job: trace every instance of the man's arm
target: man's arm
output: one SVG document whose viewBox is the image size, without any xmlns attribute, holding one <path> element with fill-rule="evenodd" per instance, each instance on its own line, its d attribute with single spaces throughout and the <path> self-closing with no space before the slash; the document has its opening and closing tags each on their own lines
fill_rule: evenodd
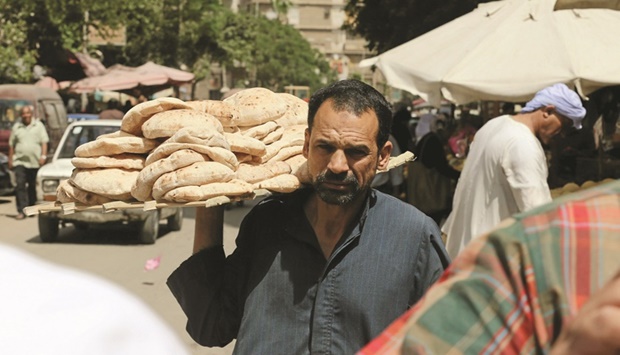
<svg viewBox="0 0 620 355">
<path fill-rule="evenodd" d="M 47 154 L 48 144 L 49 143 L 45 142 L 41 144 L 41 155 L 39 159 L 39 164 L 41 165 L 45 164 L 45 163 L 47 159 Z"/>
<path fill-rule="evenodd" d="M 567 326 L 562 328 L 560 335 L 551 350 L 551 355 L 566 354 L 617 354 L 620 350 L 620 296 L 620 273 L 617 273 L 602 289 L 593 295 Z"/>
<path fill-rule="evenodd" d="M 14 149 L 12 145 L 9 146 L 8 162 L 8 166 L 9 170 L 12 170 L 13 168 L 13 163 Z"/>
<path fill-rule="evenodd" d="M 204 207 L 200 207 L 196 208 L 196 219 L 194 235 L 193 253 L 195 254 L 200 251 L 218 245 L 223 245 L 223 226 L 224 206 L 217 206 L 208 208 Z"/>
</svg>

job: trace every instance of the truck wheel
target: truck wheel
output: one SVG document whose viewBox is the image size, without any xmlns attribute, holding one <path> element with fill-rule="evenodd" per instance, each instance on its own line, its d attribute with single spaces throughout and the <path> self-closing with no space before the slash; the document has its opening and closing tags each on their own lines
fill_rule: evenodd
<svg viewBox="0 0 620 355">
<path fill-rule="evenodd" d="M 140 229 L 139 237 L 139 241 L 144 244 L 154 244 L 157 240 L 159 229 L 160 211 L 157 209 L 149 212 L 142 225 Z"/>
<path fill-rule="evenodd" d="M 53 242 L 57 239 L 59 231 L 59 220 L 56 218 L 50 217 L 43 214 L 39 214 L 38 219 L 39 235 L 41 240 L 46 243 Z"/>
<path fill-rule="evenodd" d="M 173 231 L 177 231 L 181 230 L 183 221 L 183 210 L 182 208 L 178 208 L 175 214 L 167 218 L 167 225 L 169 230 Z"/>
</svg>

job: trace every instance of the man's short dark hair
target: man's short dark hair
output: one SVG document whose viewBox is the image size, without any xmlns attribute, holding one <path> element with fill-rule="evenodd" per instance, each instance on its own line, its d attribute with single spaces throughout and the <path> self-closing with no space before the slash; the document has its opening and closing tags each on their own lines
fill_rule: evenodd
<svg viewBox="0 0 620 355">
<path fill-rule="evenodd" d="M 313 94 L 309 101 L 308 122 L 308 128 L 312 130 L 314 118 L 320 106 L 326 101 L 331 99 L 334 109 L 350 112 L 358 116 L 369 111 L 374 111 L 378 118 L 379 128 L 376 139 L 378 148 L 381 149 L 388 139 L 392 124 L 392 115 L 391 106 L 387 101 L 383 95 L 371 86 L 355 79 L 339 81 L 320 89 Z"/>
</svg>

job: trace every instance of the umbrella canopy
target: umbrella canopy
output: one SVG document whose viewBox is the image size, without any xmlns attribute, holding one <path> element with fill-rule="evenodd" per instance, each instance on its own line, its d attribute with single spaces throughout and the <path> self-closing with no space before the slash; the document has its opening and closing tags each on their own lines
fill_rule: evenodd
<svg viewBox="0 0 620 355">
<path fill-rule="evenodd" d="M 601 87 L 620 84 L 620 11 L 607 8 L 573 8 L 554 11 L 555 0 L 504 0 L 480 4 L 477 9 L 417 38 L 375 57 L 361 61 L 360 67 L 376 65 L 383 73 L 389 85 L 420 95 L 435 106 L 439 106 L 442 97 L 459 104 L 480 100 L 492 100 L 518 102 L 528 101 L 538 90 L 554 83 L 562 82 L 577 89 L 582 95 L 586 95 Z"/>
<path fill-rule="evenodd" d="M 116 65 L 109 67 L 103 75 L 90 77 L 77 81 L 71 86 L 70 90 L 77 93 L 90 93 L 96 91 L 121 91 L 141 87 L 150 87 L 157 91 L 163 86 L 179 85 L 185 83 L 191 82 L 194 78 L 194 74 L 180 70 L 159 65 L 152 62 L 148 62 L 138 67 L 131 67 L 120 65 Z"/>
</svg>

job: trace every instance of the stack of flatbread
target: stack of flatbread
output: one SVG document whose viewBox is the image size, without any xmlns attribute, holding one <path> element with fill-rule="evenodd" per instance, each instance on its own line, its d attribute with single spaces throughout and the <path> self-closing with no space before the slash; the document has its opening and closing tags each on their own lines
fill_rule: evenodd
<svg viewBox="0 0 620 355">
<path fill-rule="evenodd" d="M 306 102 L 290 94 L 276 93 L 264 88 L 244 89 L 223 101 L 209 100 L 185 102 L 174 98 L 162 98 L 135 105 L 123 118 L 120 131 L 100 138 L 76 148 L 76 157 L 72 161 L 76 168 L 71 178 L 59 187 L 57 197 L 60 202 L 78 202 L 91 205 L 114 201 L 147 201 L 182 202 L 201 201 L 220 196 L 234 197 L 252 194 L 255 189 L 265 189 L 275 192 L 290 192 L 301 187 L 299 171 L 304 171 L 305 161 L 302 152 L 308 109 Z"/>
<path fill-rule="evenodd" d="M 146 155 L 160 143 L 158 141 L 124 132 L 120 131 L 100 136 L 95 140 L 79 146 L 75 151 L 75 156 L 71 162 L 75 166 L 71 178 L 59 185 L 57 196 L 59 202 L 78 202 L 89 205 L 105 203 L 116 200 L 124 201 L 132 199 L 131 189 L 139 173 L 145 166 Z"/>
</svg>

